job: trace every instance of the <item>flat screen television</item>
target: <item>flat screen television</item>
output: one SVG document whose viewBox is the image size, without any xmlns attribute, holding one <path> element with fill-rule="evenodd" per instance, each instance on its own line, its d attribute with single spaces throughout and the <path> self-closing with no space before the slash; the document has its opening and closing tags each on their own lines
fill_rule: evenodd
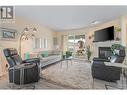
<svg viewBox="0 0 127 95">
<path fill-rule="evenodd" d="M 98 42 L 105 41 L 114 40 L 114 26 L 112 26 L 110 27 L 96 31 L 94 33 L 94 42 Z"/>
</svg>

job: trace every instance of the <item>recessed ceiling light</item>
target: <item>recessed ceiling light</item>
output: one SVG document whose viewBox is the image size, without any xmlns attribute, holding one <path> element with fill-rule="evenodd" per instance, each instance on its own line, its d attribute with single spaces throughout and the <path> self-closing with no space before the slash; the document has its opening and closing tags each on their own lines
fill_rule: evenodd
<svg viewBox="0 0 127 95">
<path fill-rule="evenodd" d="M 101 22 L 99 21 L 93 21 L 91 24 L 93 25 L 98 24 Z"/>
</svg>

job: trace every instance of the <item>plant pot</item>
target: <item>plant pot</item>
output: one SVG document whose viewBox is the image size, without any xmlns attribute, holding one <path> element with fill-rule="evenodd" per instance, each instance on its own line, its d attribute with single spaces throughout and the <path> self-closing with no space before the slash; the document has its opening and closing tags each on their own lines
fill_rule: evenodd
<svg viewBox="0 0 127 95">
<path fill-rule="evenodd" d="M 119 41 L 121 39 L 118 37 L 117 36 L 116 41 Z"/>
</svg>

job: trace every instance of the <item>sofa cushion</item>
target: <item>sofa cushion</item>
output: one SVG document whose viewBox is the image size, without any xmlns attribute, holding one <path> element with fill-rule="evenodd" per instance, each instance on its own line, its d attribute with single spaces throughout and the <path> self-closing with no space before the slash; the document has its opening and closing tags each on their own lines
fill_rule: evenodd
<svg viewBox="0 0 127 95">
<path fill-rule="evenodd" d="M 49 56 L 53 55 L 53 51 L 49 50 L 48 52 L 48 56 Z"/>
<path fill-rule="evenodd" d="M 30 55 L 29 52 L 26 52 L 25 55 L 25 59 L 30 59 Z"/>
<path fill-rule="evenodd" d="M 47 57 L 48 55 L 48 51 L 43 51 L 41 54 L 42 57 Z"/>
<path fill-rule="evenodd" d="M 47 62 L 51 60 L 53 60 L 60 57 L 59 55 L 53 55 L 51 56 L 45 57 L 41 59 L 41 62 Z"/>
<path fill-rule="evenodd" d="M 55 55 L 60 55 L 60 51 L 52 51 L 52 54 Z"/>
<path fill-rule="evenodd" d="M 46 57 L 54 55 L 60 55 L 61 52 L 59 51 L 55 51 L 50 50 L 46 51 L 43 51 L 39 52 L 39 55 L 41 55 L 41 57 Z"/>
</svg>

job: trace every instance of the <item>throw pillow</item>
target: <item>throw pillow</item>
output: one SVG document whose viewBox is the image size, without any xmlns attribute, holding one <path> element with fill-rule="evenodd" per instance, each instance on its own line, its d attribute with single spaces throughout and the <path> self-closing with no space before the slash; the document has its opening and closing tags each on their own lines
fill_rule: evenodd
<svg viewBox="0 0 127 95">
<path fill-rule="evenodd" d="M 112 63 L 116 63 L 115 62 L 117 58 L 117 56 L 111 56 L 110 62 Z"/>
<path fill-rule="evenodd" d="M 29 52 L 26 52 L 25 57 L 25 59 L 30 59 L 30 55 Z"/>
<path fill-rule="evenodd" d="M 40 55 L 43 57 L 45 57 L 45 55 L 43 54 Z"/>
<path fill-rule="evenodd" d="M 44 53 L 43 51 L 44 57 L 48 57 L 48 51 L 44 51 Z"/>
</svg>

